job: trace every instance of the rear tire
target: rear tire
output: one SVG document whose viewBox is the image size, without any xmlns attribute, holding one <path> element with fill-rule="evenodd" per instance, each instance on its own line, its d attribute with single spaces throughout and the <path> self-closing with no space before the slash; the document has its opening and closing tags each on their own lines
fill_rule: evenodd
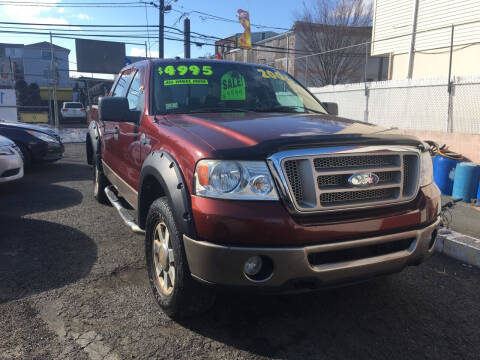
<svg viewBox="0 0 480 360">
<path fill-rule="evenodd" d="M 150 282 L 155 298 L 165 313 L 172 318 L 177 319 L 189 317 L 206 311 L 213 305 L 215 298 L 215 293 L 212 288 L 205 287 L 191 278 L 183 243 L 183 237 L 176 222 L 172 209 L 166 197 L 162 197 L 153 202 L 147 214 L 145 244 L 147 267 Z"/>
<path fill-rule="evenodd" d="M 104 190 L 109 184 L 109 183 L 103 172 L 101 168 L 101 164 L 99 164 L 100 160 L 98 159 L 96 160 L 94 155 L 93 164 L 93 190 L 94 196 L 97 201 L 102 204 L 108 204 L 109 202 Z"/>
</svg>

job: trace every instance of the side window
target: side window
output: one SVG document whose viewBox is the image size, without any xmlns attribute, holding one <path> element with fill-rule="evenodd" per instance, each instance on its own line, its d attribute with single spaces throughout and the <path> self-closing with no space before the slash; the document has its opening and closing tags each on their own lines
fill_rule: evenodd
<svg viewBox="0 0 480 360">
<path fill-rule="evenodd" d="M 142 110 L 142 107 L 143 97 L 141 93 L 140 87 L 141 83 L 141 75 L 139 70 L 135 74 L 128 91 L 127 97 L 129 104 L 129 109 L 132 110 Z"/>
<path fill-rule="evenodd" d="M 281 106 L 286 106 L 303 107 L 304 105 L 302 99 L 293 92 L 286 82 L 282 81 L 272 80 L 271 83 L 273 88 L 275 92 L 276 99 Z"/>
<path fill-rule="evenodd" d="M 122 73 L 118 81 L 112 94 L 112 96 L 124 96 L 125 93 L 130 81 L 132 73 Z"/>
</svg>

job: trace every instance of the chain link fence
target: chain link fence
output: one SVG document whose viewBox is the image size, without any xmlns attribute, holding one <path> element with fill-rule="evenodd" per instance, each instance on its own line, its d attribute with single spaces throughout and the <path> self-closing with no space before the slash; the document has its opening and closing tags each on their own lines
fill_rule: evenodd
<svg viewBox="0 0 480 360">
<path fill-rule="evenodd" d="M 476 134 L 480 134 L 480 76 L 467 78 L 455 77 L 451 83 L 451 92 L 448 91 L 448 80 L 444 78 L 415 80 L 415 79 L 340 85 L 313 88 L 309 90 L 323 102 L 334 102 L 338 104 L 339 116 L 365 121 L 387 127 L 416 130 L 443 131 Z"/>
</svg>

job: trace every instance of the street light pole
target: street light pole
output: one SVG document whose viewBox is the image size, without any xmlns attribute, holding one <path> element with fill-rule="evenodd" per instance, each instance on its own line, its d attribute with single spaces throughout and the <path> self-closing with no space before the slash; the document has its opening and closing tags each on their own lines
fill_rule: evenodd
<svg viewBox="0 0 480 360">
<path fill-rule="evenodd" d="M 57 97 L 57 80 L 55 64 L 54 57 L 54 51 L 52 38 L 52 34 L 50 31 L 50 39 L 51 61 L 51 69 L 53 77 L 53 88 L 54 110 L 54 125 L 57 129 L 59 126 L 58 106 Z"/>
</svg>

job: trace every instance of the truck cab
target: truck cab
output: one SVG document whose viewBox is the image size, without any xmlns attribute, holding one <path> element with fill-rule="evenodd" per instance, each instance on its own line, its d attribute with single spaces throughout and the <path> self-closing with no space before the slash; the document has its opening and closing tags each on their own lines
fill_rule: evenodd
<svg viewBox="0 0 480 360">
<path fill-rule="evenodd" d="M 99 202 L 113 204 L 127 225 L 145 238 L 147 268 L 154 295 L 165 312 L 173 317 L 188 316 L 208 308 L 212 304 L 217 288 L 225 288 L 238 291 L 251 290 L 274 293 L 313 290 L 348 284 L 399 271 L 409 265 L 419 264 L 432 253 L 439 222 L 440 192 L 432 180 L 432 163 L 427 144 L 413 137 L 401 136 L 374 125 L 330 115 L 325 106 L 289 74 L 269 66 L 213 60 L 172 59 L 145 61 L 126 66 L 118 76 L 109 95 L 101 99 L 98 108 L 91 111 L 87 147 L 88 160 L 94 167 L 94 194 Z"/>
</svg>

